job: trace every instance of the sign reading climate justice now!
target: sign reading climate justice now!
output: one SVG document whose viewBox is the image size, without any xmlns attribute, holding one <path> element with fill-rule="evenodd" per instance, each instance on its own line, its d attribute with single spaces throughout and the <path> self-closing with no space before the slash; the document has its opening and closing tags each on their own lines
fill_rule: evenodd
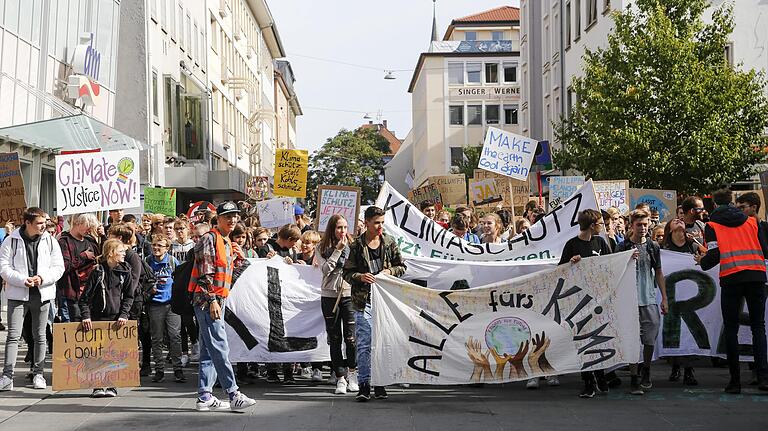
<svg viewBox="0 0 768 431">
<path fill-rule="evenodd" d="M 16 151 L 11 153 L 0 153 L 0 228 L 10 221 L 19 226 L 22 222 L 22 215 L 26 208 L 25 189 L 20 167 L 19 155 Z"/>
<path fill-rule="evenodd" d="M 316 231 L 321 232 L 325 232 L 328 222 L 333 215 L 338 214 L 342 215 L 347 222 L 349 231 L 354 233 L 357 223 L 356 224 L 360 209 L 360 196 L 361 192 L 360 188 L 354 187 L 321 185 L 318 189 L 318 208 L 316 220 Z"/>
<path fill-rule="evenodd" d="M 308 169 L 308 150 L 297 150 L 277 149 L 275 157 L 274 190 L 274 196 L 282 196 L 302 198 L 306 198 L 306 188 Z"/>
<path fill-rule="evenodd" d="M 72 154 L 56 156 L 57 215 L 65 215 L 111 209 L 132 208 L 140 206 L 139 175 L 139 150 L 134 150 Z"/>
<path fill-rule="evenodd" d="M 479 161 L 478 168 L 521 180 L 527 180 L 531 165 L 538 145 L 538 141 L 498 129 L 493 127 L 489 127 Z"/>
<path fill-rule="evenodd" d="M 636 361 L 640 354 L 635 262 L 630 252 L 584 259 L 575 265 L 568 264 L 512 280 L 466 290 L 441 291 L 425 288 L 381 274 L 372 288 L 372 386 L 405 383 L 441 385 L 519 381 L 537 377 L 603 369 Z"/>
<path fill-rule="evenodd" d="M 90 331 L 82 330 L 82 323 L 57 323 L 53 325 L 53 391 L 92 388 L 119 387 L 140 387 L 138 356 L 138 329 L 136 321 L 129 321 L 121 328 L 117 329 L 114 321 L 94 322 Z"/>
<path fill-rule="evenodd" d="M 598 209 L 591 181 L 587 183 L 555 210 L 547 215 L 529 229 L 506 242 L 498 244 L 487 243 L 481 244 L 472 244 L 456 236 L 428 218 L 388 183 L 384 182 L 375 205 L 385 210 L 384 232 L 393 237 L 405 258 L 416 256 L 454 260 L 488 261 L 554 259 L 560 255 L 565 243 L 579 233 L 577 218 L 579 212 L 589 208 Z"/>
</svg>

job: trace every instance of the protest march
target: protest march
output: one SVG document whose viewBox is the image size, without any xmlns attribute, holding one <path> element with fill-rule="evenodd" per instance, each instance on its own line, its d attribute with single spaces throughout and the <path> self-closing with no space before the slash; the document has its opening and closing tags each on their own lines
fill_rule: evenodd
<svg viewBox="0 0 768 431">
<path fill-rule="evenodd" d="M 197 379 L 196 411 L 243 410 L 257 403 L 239 388 L 261 380 L 271 384 L 330 383 L 334 395 L 353 394 L 356 401 L 388 399 L 388 385 L 479 385 L 518 382 L 533 390 L 543 381 L 554 387 L 573 374 L 584 382 L 579 397 L 588 399 L 617 389 L 639 397 L 652 390 L 654 379 L 683 380 L 685 386 L 698 386 L 692 357 L 726 363 L 730 378 L 725 393 L 740 394 L 743 381 L 768 392 L 765 325 L 765 258 L 768 254 L 766 222 L 755 218 L 762 199 L 755 193 L 734 194 L 725 188 L 709 196 L 715 207 L 709 214 L 700 196 L 687 196 L 678 204 L 676 191 L 633 189 L 627 180 L 597 181 L 576 176 L 550 176 L 548 197 L 531 195 L 530 186 L 513 183 L 531 164 L 530 157 L 511 157 L 515 152 L 530 153 L 537 143 L 493 131 L 476 179 L 438 177 L 404 195 L 385 181 L 375 202 L 361 202 L 361 188 L 329 184 L 307 191 L 306 153 L 285 151 L 277 155 L 274 193 L 252 201 L 193 202 L 187 211 L 178 212 L 176 189 L 149 188 L 137 193 L 138 155 L 129 151 L 57 156 L 57 214 L 26 206 L 15 154 L 2 154 L 5 188 L 22 190 L 3 194 L 5 212 L 0 268 L 7 300 L 5 362 L 0 391 L 14 391 L 18 345 L 27 345 L 28 381 L 36 389 L 47 389 L 49 371 L 53 391 L 90 390 L 92 398 L 118 397 L 118 389 Z M 303 198 L 309 192 L 317 197 L 311 210 Z"/>
</svg>

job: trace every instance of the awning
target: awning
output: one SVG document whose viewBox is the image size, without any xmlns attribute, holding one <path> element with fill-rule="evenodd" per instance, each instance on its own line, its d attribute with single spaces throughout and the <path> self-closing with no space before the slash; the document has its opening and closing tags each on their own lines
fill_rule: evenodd
<svg viewBox="0 0 768 431">
<path fill-rule="evenodd" d="M 8 127 L 0 128 L 0 136 L 10 141 L 14 141 L 54 152 L 99 149 L 103 151 L 110 151 L 136 149 L 141 150 L 146 149 L 146 145 L 140 141 L 126 135 L 103 123 L 85 114 L 81 114 Z"/>
</svg>

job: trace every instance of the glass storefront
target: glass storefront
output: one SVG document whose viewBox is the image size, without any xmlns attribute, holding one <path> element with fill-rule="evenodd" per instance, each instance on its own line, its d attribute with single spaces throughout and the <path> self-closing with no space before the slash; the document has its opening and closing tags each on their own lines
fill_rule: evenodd
<svg viewBox="0 0 768 431">
<path fill-rule="evenodd" d="M 199 86 L 182 74 L 181 83 L 177 82 L 170 76 L 164 76 L 164 87 L 165 115 L 164 124 L 166 144 L 166 157 L 179 156 L 189 160 L 199 160 L 204 158 L 206 130 L 204 110 L 207 96 Z"/>
</svg>

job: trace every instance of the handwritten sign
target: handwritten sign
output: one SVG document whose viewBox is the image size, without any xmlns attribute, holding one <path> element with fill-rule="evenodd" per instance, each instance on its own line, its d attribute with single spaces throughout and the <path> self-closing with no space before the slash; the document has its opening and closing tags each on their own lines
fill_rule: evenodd
<svg viewBox="0 0 768 431">
<path fill-rule="evenodd" d="M 652 211 L 658 211 L 660 222 L 667 222 L 676 217 L 677 199 L 677 195 L 676 191 L 670 190 L 640 189 L 630 188 L 630 205 L 633 210 L 638 204 L 643 203 L 648 204 Z"/>
<path fill-rule="evenodd" d="M 274 196 L 282 196 L 302 198 L 306 198 L 306 188 L 308 168 L 308 150 L 297 150 L 277 149 L 275 158 L 274 191 Z"/>
<path fill-rule="evenodd" d="M 526 180 L 518 180 L 495 173 L 490 172 L 480 169 L 474 169 L 474 179 L 482 179 L 493 178 L 496 180 L 497 188 L 503 199 L 503 207 L 515 207 L 515 214 L 522 214 L 530 193 L 530 183 Z"/>
<path fill-rule="evenodd" d="M 429 184 L 425 186 L 414 189 L 408 195 L 410 201 L 418 208 L 422 202 L 426 201 L 432 203 L 435 207 L 436 211 L 441 211 L 443 207 L 442 195 L 436 185 Z"/>
<path fill-rule="evenodd" d="M 132 208 L 140 206 L 139 173 L 139 150 L 118 151 L 59 155 L 55 157 L 56 171 L 57 203 L 56 214 L 63 215 L 112 209 Z"/>
<path fill-rule="evenodd" d="M 144 211 L 148 213 L 163 214 L 172 217 L 176 216 L 176 189 L 174 188 L 169 189 L 161 188 L 147 187 L 144 192 Z"/>
<path fill-rule="evenodd" d="M 598 205 L 601 210 L 606 210 L 611 207 L 617 208 L 621 213 L 625 213 L 630 210 L 629 187 L 629 180 L 613 180 L 611 181 L 594 181 L 594 187 Z"/>
<path fill-rule="evenodd" d="M 331 186 L 321 185 L 318 189 L 318 208 L 316 220 L 316 231 L 324 233 L 329 220 L 333 215 L 338 214 L 342 215 L 348 223 L 348 227 L 351 232 L 355 231 L 357 225 L 356 221 L 359 215 L 361 190 L 357 187 Z"/>
<path fill-rule="evenodd" d="M 496 179 L 492 178 L 482 179 L 474 179 L 470 179 L 470 195 L 475 206 L 486 205 L 503 201 L 503 199 L 497 188 Z"/>
<path fill-rule="evenodd" d="M 527 180 L 538 143 L 538 141 L 495 128 L 491 126 L 487 132 L 480 158 L 478 167 L 485 170 L 520 180 Z"/>
<path fill-rule="evenodd" d="M 138 329 L 136 321 L 129 321 L 121 328 L 117 329 L 113 320 L 103 322 L 92 322 L 93 328 L 89 331 L 84 331 L 79 323 L 56 323 L 53 327 L 54 342 L 53 347 L 53 391 L 93 388 L 122 387 L 140 387 L 138 352 Z"/>
<path fill-rule="evenodd" d="M 296 198 L 275 198 L 254 203 L 254 206 L 259 217 L 261 226 L 267 228 L 277 228 L 294 222 L 294 209 L 296 202 Z"/>
<path fill-rule="evenodd" d="M 255 176 L 250 179 L 246 184 L 246 193 L 248 196 L 250 198 L 257 201 L 263 200 L 267 198 L 269 187 L 269 177 L 263 176 Z"/>
<path fill-rule="evenodd" d="M 557 207 L 561 202 L 567 199 L 577 191 L 585 182 L 585 176 L 553 176 L 548 178 L 549 186 L 549 193 L 550 209 Z"/>
<path fill-rule="evenodd" d="M 467 201 L 466 178 L 464 174 L 450 174 L 452 175 L 434 176 L 428 177 L 428 183 L 436 186 L 440 193 L 443 205 L 466 205 Z"/>
<path fill-rule="evenodd" d="M 26 208 L 25 191 L 18 153 L 14 152 L 10 153 L 0 153 L 0 228 L 10 221 L 19 226 L 22 221 L 22 215 Z"/>
</svg>

